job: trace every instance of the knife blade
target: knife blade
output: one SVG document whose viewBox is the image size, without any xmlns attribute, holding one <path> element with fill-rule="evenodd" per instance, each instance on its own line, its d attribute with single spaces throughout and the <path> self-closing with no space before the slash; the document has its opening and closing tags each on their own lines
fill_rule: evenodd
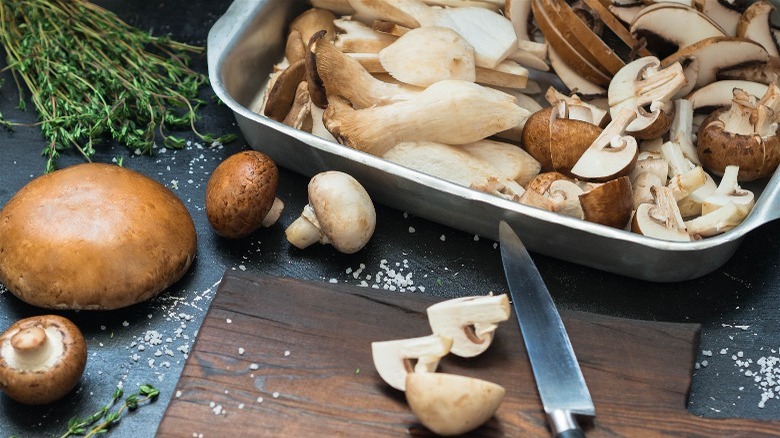
<svg viewBox="0 0 780 438">
<path fill-rule="evenodd" d="M 585 436 L 574 415 L 595 416 L 595 408 L 563 323 L 550 294 L 540 274 L 521 240 L 506 222 L 500 221 L 499 228 L 500 251 L 512 301 L 519 324 L 543 406 L 554 436 L 559 437 L 575 437 Z"/>
</svg>

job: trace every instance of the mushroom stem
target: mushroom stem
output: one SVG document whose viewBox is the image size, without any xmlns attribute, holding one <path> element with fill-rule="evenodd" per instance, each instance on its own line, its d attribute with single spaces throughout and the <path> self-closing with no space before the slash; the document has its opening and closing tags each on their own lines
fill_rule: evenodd
<svg viewBox="0 0 780 438">
<path fill-rule="evenodd" d="M 304 209 L 300 217 L 295 220 L 285 231 L 288 241 L 298 248 L 303 249 L 311 245 L 320 241 L 321 237 L 321 231 L 316 220 L 316 217 L 311 206 L 307 204 Z M 314 218 L 313 222 L 310 218 Z"/>
<path fill-rule="evenodd" d="M 2 355 L 10 367 L 27 372 L 36 372 L 48 369 L 54 365 L 63 354 L 62 344 L 64 335 L 55 327 L 43 328 L 37 325 L 20 330 L 12 336 L 9 343 L 2 346 Z"/>
<path fill-rule="evenodd" d="M 278 198 L 274 198 L 271 208 L 261 222 L 261 226 L 265 227 L 269 227 L 276 223 L 280 216 L 284 208 L 284 203 Z"/>
<path fill-rule="evenodd" d="M 18 331 L 11 339 L 11 345 L 17 353 L 25 353 L 34 352 L 40 349 L 47 342 L 47 336 L 45 331 L 39 326 L 34 326 Z"/>
</svg>

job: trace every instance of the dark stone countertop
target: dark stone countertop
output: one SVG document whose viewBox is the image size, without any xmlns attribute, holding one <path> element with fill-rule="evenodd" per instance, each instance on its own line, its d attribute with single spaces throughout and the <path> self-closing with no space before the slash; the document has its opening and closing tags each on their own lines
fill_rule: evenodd
<svg viewBox="0 0 780 438">
<path fill-rule="evenodd" d="M 507 290 L 496 243 L 395 210 L 377 203 L 378 227 L 367 248 L 353 255 L 338 254 L 330 245 L 298 250 L 287 243 L 283 228 L 295 219 L 305 204 L 307 178 L 282 169 L 278 195 L 287 205 L 278 224 L 237 242 L 216 237 L 208 224 L 204 209 L 205 187 L 212 170 L 227 156 L 247 147 L 242 138 L 221 148 L 200 144 L 190 133 L 183 134 L 192 144 L 181 150 L 158 150 L 154 156 L 137 156 L 123 146 L 108 144 L 98 149 L 96 161 L 110 162 L 113 157 L 124 156 L 124 166 L 142 172 L 171 188 L 186 204 L 195 222 L 199 239 L 197 259 L 185 277 L 159 297 L 129 308 L 107 312 L 60 312 L 77 323 L 87 338 L 89 353 L 87 369 L 79 388 L 60 402 L 45 407 L 26 407 L 0 395 L 0 431 L 19 436 L 60 436 L 71 416 L 86 417 L 107 402 L 119 381 L 129 390 L 148 381 L 162 390 L 158 401 L 124 417 L 112 433 L 116 436 L 152 436 L 173 393 L 178 377 L 224 271 L 240 270 L 263 275 L 286 276 L 314 281 L 359 284 L 367 276 L 385 275 L 380 285 L 390 284 L 391 270 L 410 279 L 405 291 L 447 297 Z M 780 367 L 761 370 L 760 361 L 780 361 L 780 222 L 773 222 L 750 233 L 726 265 L 700 279 L 670 284 L 644 282 L 532 254 L 559 308 L 650 320 L 701 323 L 702 335 L 688 410 L 702 416 L 780 419 L 780 398 L 761 402 L 766 390 L 779 395 Z M 228 8 L 229 1 L 174 0 L 125 2 L 112 0 L 98 2 L 138 27 L 160 34 L 169 33 L 177 40 L 203 45 L 210 26 Z M 17 128 L 12 132 L 0 131 L 0 207 L 27 182 L 43 173 L 45 161 L 40 155 L 45 143 L 37 128 Z M 229 108 L 212 103 L 204 107 L 199 127 L 204 132 L 239 132 Z M 0 295 L 0 324 L 4 329 L 17 319 L 42 313 L 6 291 Z M 0 112 L 10 120 L 34 122 L 36 114 L 17 110 L 18 94 L 8 73 L 0 95 Z M 61 167 L 81 162 L 80 156 L 67 151 L 60 161 Z M 206 72 L 205 58 L 195 59 L 195 68 Z M 208 87 L 203 94 L 213 95 Z"/>
</svg>

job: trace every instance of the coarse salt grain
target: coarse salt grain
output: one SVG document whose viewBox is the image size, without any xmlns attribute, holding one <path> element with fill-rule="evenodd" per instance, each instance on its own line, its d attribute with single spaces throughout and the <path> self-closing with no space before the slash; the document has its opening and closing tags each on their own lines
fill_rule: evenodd
<svg viewBox="0 0 780 438">
<path fill-rule="evenodd" d="M 241 348 L 238 348 L 238 351 L 239 355 L 243 355 L 245 353 L 245 349 L 243 347 L 239 347 Z"/>
</svg>

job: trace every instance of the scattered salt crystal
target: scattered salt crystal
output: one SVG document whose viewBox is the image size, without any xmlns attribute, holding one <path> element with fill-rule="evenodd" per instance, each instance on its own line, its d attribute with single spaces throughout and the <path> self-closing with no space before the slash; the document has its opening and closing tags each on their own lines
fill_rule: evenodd
<svg viewBox="0 0 780 438">
<path fill-rule="evenodd" d="M 711 350 L 705 350 L 701 353 L 705 356 L 711 357 L 713 354 Z"/>
<path fill-rule="evenodd" d="M 259 403 L 262 403 L 263 401 L 263 397 L 258 397 L 256 401 Z"/>
<path fill-rule="evenodd" d="M 286 357 L 291 355 L 289 354 L 291 354 L 289 350 L 286 350 L 284 353 L 285 358 Z"/>
<path fill-rule="evenodd" d="M 446 239 L 445 235 L 441 235 L 440 238 L 441 241 L 445 241 Z"/>
<path fill-rule="evenodd" d="M 229 318 L 227 318 L 226 321 L 227 324 L 231 324 L 232 322 L 233 321 Z"/>
<path fill-rule="evenodd" d="M 280 394 L 279 392 L 275 392 L 272 394 L 273 398 L 278 398 Z"/>
<path fill-rule="evenodd" d="M 105 331 L 107 327 L 105 325 L 101 325 L 100 328 L 102 331 Z"/>
<path fill-rule="evenodd" d="M 245 353 L 245 349 L 243 347 L 239 347 L 241 348 L 238 348 L 238 351 L 239 355 L 243 355 Z"/>
<path fill-rule="evenodd" d="M 252 370 L 256 370 L 259 369 L 259 365 L 257 363 L 253 363 L 250 365 L 250 369 Z"/>
<path fill-rule="evenodd" d="M 244 403 L 240 403 L 238 406 L 238 409 L 244 409 L 245 405 Z"/>
<path fill-rule="evenodd" d="M 178 390 L 177 392 L 176 390 L 175 396 L 176 398 L 180 398 L 182 394 L 182 391 Z"/>
<path fill-rule="evenodd" d="M 408 232 L 411 234 L 416 232 L 415 228 L 410 226 L 408 229 Z"/>
<path fill-rule="evenodd" d="M 123 327 L 127 327 L 129 326 L 129 322 L 127 321 L 123 321 L 122 324 Z"/>
<path fill-rule="evenodd" d="M 334 278 L 330 278 L 332 279 L 329 279 L 329 283 L 333 284 L 338 283 L 338 280 Z"/>
</svg>

